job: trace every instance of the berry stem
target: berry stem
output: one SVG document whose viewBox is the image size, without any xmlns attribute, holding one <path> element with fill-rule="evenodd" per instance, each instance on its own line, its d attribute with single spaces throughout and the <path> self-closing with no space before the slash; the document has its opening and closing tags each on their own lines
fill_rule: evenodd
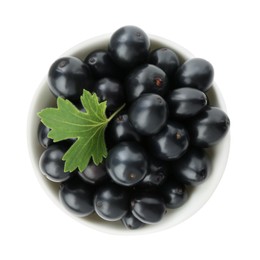
<svg viewBox="0 0 260 260">
<path fill-rule="evenodd" d="M 124 103 L 121 107 L 116 110 L 107 120 L 107 122 L 110 122 L 120 111 L 124 108 L 126 104 Z"/>
</svg>

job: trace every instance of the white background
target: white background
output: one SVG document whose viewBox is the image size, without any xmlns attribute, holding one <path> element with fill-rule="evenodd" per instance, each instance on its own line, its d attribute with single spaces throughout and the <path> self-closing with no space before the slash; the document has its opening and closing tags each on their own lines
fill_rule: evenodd
<svg viewBox="0 0 260 260">
<path fill-rule="evenodd" d="M 99 259 L 201 259 L 260 259 L 260 215 L 259 211 L 260 205 L 259 133 L 260 75 L 260 39 L 260 10 L 256 1 L 184 1 L 115 1 L 111 0 L 107 1 L 28 1 L 4 1 L 0 2 L 0 110 L 1 127 L 0 206 L 0 259 L 88 259 L 92 257 Z M 216 191 L 206 205 L 190 219 L 171 229 L 151 235 L 123 237 L 106 234 L 90 229 L 76 222 L 66 215 L 51 202 L 39 184 L 33 172 L 27 149 L 26 134 L 26 125 L 29 106 L 34 92 L 53 61 L 62 53 L 74 45 L 87 39 L 101 34 L 113 32 L 120 27 L 129 24 L 137 25 L 149 33 L 165 37 L 182 45 L 198 57 L 207 59 L 215 66 L 215 78 L 224 96 L 231 121 L 231 148 L 229 160 L 225 173 Z"/>
</svg>

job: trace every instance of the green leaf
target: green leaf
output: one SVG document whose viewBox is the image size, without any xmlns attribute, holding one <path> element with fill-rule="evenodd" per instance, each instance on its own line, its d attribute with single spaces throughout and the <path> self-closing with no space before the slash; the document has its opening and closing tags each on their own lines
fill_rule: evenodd
<svg viewBox="0 0 260 260">
<path fill-rule="evenodd" d="M 42 123 L 51 129 L 48 135 L 48 137 L 53 139 L 56 142 L 72 138 L 76 138 L 77 139 L 64 155 L 62 159 L 65 161 L 64 172 L 68 171 L 72 172 L 78 168 L 81 172 L 85 169 L 92 157 L 93 162 L 97 165 L 102 162 L 103 158 L 106 158 L 107 154 L 107 150 L 104 136 L 106 127 L 109 122 L 124 106 L 120 107 L 110 118 L 107 118 L 105 113 L 106 109 L 106 101 L 99 103 L 97 95 L 84 90 L 83 94 L 81 97 L 81 102 L 86 111 L 86 112 L 79 111 L 71 102 L 60 97 L 57 98 L 57 108 L 47 108 L 38 113 L 38 115 L 41 119 Z"/>
</svg>

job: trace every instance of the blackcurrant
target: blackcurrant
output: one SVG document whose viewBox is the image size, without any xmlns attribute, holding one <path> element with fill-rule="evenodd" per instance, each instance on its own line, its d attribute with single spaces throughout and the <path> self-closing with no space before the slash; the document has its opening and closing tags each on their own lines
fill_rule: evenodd
<svg viewBox="0 0 260 260">
<path fill-rule="evenodd" d="M 189 60 L 188 60 L 183 64 L 179 67 L 176 73 L 176 87 L 189 87 L 198 89 L 204 92 L 208 90 L 212 85 L 213 80 L 214 76 L 214 70 L 212 65 L 207 61 L 203 59 L 199 58 L 193 58 Z"/>
<path fill-rule="evenodd" d="M 124 26 L 112 34 L 108 47 L 108 51 L 114 61 L 117 65 L 126 69 L 132 68 L 140 64 L 147 62 L 148 56 L 149 55 L 150 41 L 148 37 L 145 32 L 141 29 L 135 26 Z"/>
<path fill-rule="evenodd" d="M 103 162 L 98 165 L 96 165 L 92 162 L 90 162 L 86 168 L 82 172 L 78 171 L 79 176 L 85 181 L 92 184 L 99 184 L 109 179 L 108 176 L 104 162 Z"/>
<path fill-rule="evenodd" d="M 172 117 L 185 118 L 191 117 L 194 116 L 200 112 L 207 104 L 207 96 L 201 91 L 196 89 L 190 88 L 178 88 L 180 89 L 175 89 L 169 92 L 169 94 L 167 98 L 167 102 L 169 107 L 169 113 Z"/>
<path fill-rule="evenodd" d="M 105 51 L 99 50 L 101 51 L 94 51 L 92 52 L 85 58 L 84 63 L 87 64 L 95 78 L 102 78 L 106 77 L 119 78 L 121 77 L 121 73 L 120 70 L 113 61 L 107 52 Z"/>
<path fill-rule="evenodd" d="M 39 126 L 38 127 L 38 139 L 39 143 L 43 146 L 42 147 L 46 148 L 50 145 L 53 144 L 53 140 L 49 138 L 48 139 L 48 134 L 50 130 L 50 129 L 46 127 L 43 123 L 40 122 Z"/>
<path fill-rule="evenodd" d="M 205 180 L 209 174 L 210 173 L 211 165 L 210 159 L 207 154 L 203 149 L 199 148 L 190 147 L 189 149 L 179 160 L 173 161 L 170 163 L 169 174 L 170 175 L 175 179 L 183 183 L 191 185 L 197 185 L 205 181 Z"/>
<path fill-rule="evenodd" d="M 189 143 L 189 137 L 188 133 L 181 123 L 176 122 L 172 121 L 168 121 L 167 125 L 158 133 L 148 138 L 147 139 L 148 146 L 150 147 L 150 150 L 156 158 L 167 161 L 170 160 L 174 160 L 179 158 L 184 154 L 188 147 Z"/>
<path fill-rule="evenodd" d="M 150 135 L 158 133 L 161 129 L 165 126 L 168 115 L 168 107 L 166 101 L 160 96 L 156 94 L 142 94 L 139 98 L 134 101 L 131 105 L 128 113 L 130 122 L 131 122 L 135 130 L 142 135 Z"/>
<path fill-rule="evenodd" d="M 139 182 L 143 179 L 146 174 L 148 169 L 148 165 L 147 156 L 144 150 L 138 143 L 132 142 L 122 142 L 113 147 L 109 152 L 106 161 L 106 167 L 109 174 L 112 179 L 117 183 L 124 186 L 131 186 Z"/>
<path fill-rule="evenodd" d="M 230 126 L 230 121 L 226 113 L 219 108 L 207 106 L 197 116 L 190 119 L 188 123 L 188 128 L 190 135 L 191 143 L 196 146 L 200 147 L 205 148 L 215 145 L 224 138 L 228 131 Z"/>
<path fill-rule="evenodd" d="M 177 55 L 175 52 L 168 48 L 163 47 L 163 48 L 156 49 L 150 53 L 149 59 L 149 63 L 153 64 L 162 69 L 166 74 L 169 79 L 172 79 L 174 76 L 178 68 L 179 64 L 179 60 Z"/>
<path fill-rule="evenodd" d="M 135 194 L 132 200 L 131 199 L 131 204 L 132 214 L 143 223 L 151 224 L 159 222 L 162 218 L 166 212 L 166 207 L 163 199 L 159 193 L 146 192 L 142 192 L 138 194 Z"/>
<path fill-rule="evenodd" d="M 94 89 L 94 91 L 97 95 L 98 96 L 100 101 L 107 101 L 107 110 L 112 111 L 114 111 L 122 105 L 123 105 L 125 99 L 124 96 L 123 86 L 121 84 L 118 80 L 107 78 L 102 78 L 96 82 Z"/>
<path fill-rule="evenodd" d="M 161 185 L 166 181 L 167 175 L 167 167 L 166 163 L 162 161 L 150 156 L 149 159 L 149 164 L 148 171 L 144 179 L 139 183 L 137 184 L 145 188 L 150 188 L 157 187 Z"/>
<path fill-rule="evenodd" d="M 83 89 L 91 90 L 92 83 L 90 74 L 89 70 L 85 64 L 79 59 L 75 57 L 62 57 L 54 62 L 50 68 L 48 75 L 48 79 L 49 87 L 51 91 L 56 97 L 60 96 L 73 101 L 78 101 L 83 92 Z"/>
<path fill-rule="evenodd" d="M 82 180 L 77 176 L 76 176 L 61 184 L 59 195 L 61 201 L 65 208 L 76 216 L 83 217 L 90 215 L 94 210 L 93 203 L 94 190 L 92 185 L 88 184 Z"/>
<path fill-rule="evenodd" d="M 48 147 L 42 154 L 40 158 L 39 165 L 41 171 L 43 175 L 44 175 L 49 179 L 54 182 L 61 182 L 67 180 L 70 176 L 70 172 L 64 172 L 64 162 L 62 158 L 69 147 L 66 142 L 66 145 L 64 145 L 64 141 L 60 143 L 54 144 Z"/>
<path fill-rule="evenodd" d="M 141 139 L 140 135 L 138 134 L 129 121 L 129 117 L 126 113 L 122 113 L 113 119 L 109 124 L 106 130 L 107 135 L 108 135 L 110 140 L 109 141 L 114 144 L 124 141 L 135 141 L 139 142 Z"/>
<path fill-rule="evenodd" d="M 164 71 L 157 67 L 153 65 L 147 64 L 140 66 L 135 69 L 126 77 L 125 84 L 127 100 L 131 102 L 137 98 L 143 93 L 154 93 L 159 95 L 162 96 L 166 95 L 166 94 L 168 90 L 168 79 Z"/>
<path fill-rule="evenodd" d="M 97 214 L 102 218 L 108 221 L 116 221 L 120 219 L 127 213 L 129 206 L 129 196 L 127 191 L 125 188 L 115 184 L 116 183 L 106 183 L 97 190 L 94 197 L 94 207 Z"/>
<path fill-rule="evenodd" d="M 144 226 L 145 224 L 139 220 L 135 217 L 134 216 L 131 212 L 130 210 L 121 220 L 124 225 L 127 229 L 131 229 L 132 230 L 137 229 Z"/>
<path fill-rule="evenodd" d="M 167 208 L 173 208 L 171 209 L 177 208 L 181 206 L 187 201 L 188 197 L 188 193 L 186 188 L 185 185 L 178 182 L 172 179 L 168 179 L 160 188 L 160 191 L 163 197 Z"/>
</svg>

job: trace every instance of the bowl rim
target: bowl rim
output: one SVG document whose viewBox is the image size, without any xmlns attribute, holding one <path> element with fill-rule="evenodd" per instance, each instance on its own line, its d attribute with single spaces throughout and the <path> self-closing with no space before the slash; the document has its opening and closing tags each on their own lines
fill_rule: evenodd
<svg viewBox="0 0 260 260">
<path fill-rule="evenodd" d="M 35 110 L 39 97 L 44 91 L 43 87 L 46 83 L 47 77 L 45 76 L 35 91 L 29 110 L 27 120 L 27 143 L 29 155 L 32 163 L 34 173 L 38 181 L 50 199 L 64 212 L 82 224 L 95 230 L 115 235 L 131 235 L 148 234 L 167 229 L 172 227 L 188 219 L 198 211 L 208 200 L 212 195 L 219 183 L 223 175 L 228 159 L 230 144 L 230 130 L 221 142 L 222 149 L 221 165 L 218 165 L 219 168 L 217 177 L 212 185 L 210 185 L 210 190 L 204 193 L 203 199 L 193 210 L 189 210 L 188 213 L 177 221 L 171 221 L 163 226 L 161 221 L 158 225 L 152 225 L 154 228 L 149 228 L 134 230 L 135 231 L 124 229 L 125 228 L 120 229 L 108 228 L 98 224 L 85 220 L 88 218 L 81 218 L 74 216 L 66 210 L 64 208 L 51 191 L 44 181 L 38 165 L 38 160 L 36 160 L 35 149 L 35 141 L 33 138 L 33 131 L 35 131 L 34 124 L 34 119 L 38 111 Z M 183 59 L 189 59 L 195 56 L 189 51 L 180 45 L 172 41 L 155 35 L 149 34 L 149 36 L 154 45 L 159 45 L 171 48 L 181 55 Z M 92 46 L 101 42 L 107 42 L 112 34 L 105 34 L 84 41 L 71 48 L 59 56 L 78 56 L 74 54 L 80 53 L 87 46 Z M 226 112 L 226 105 L 221 93 L 215 82 L 213 82 L 214 91 L 220 108 Z"/>
</svg>

